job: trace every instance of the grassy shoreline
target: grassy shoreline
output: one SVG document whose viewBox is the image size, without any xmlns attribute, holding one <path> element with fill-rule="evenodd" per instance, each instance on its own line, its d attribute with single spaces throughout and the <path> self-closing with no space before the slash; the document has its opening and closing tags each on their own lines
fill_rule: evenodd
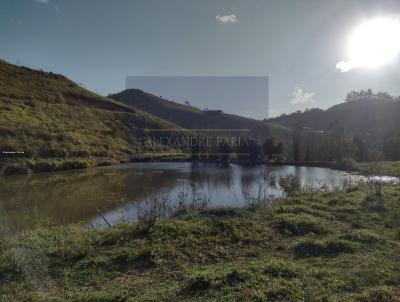
<svg viewBox="0 0 400 302">
<path fill-rule="evenodd" d="M 385 176 L 400 177 L 400 161 L 388 161 L 366 162 L 358 162 L 351 160 L 352 161 L 324 162 L 299 162 L 285 161 L 277 163 L 273 163 L 272 165 L 286 165 L 301 166 L 314 167 L 329 168 L 349 172 L 357 173 L 368 176 L 373 175 L 381 176 Z"/>
<path fill-rule="evenodd" d="M 0 162 L 0 176 L 46 172 L 59 171 L 75 169 L 82 169 L 100 166 L 110 166 L 123 163 L 138 162 L 148 162 L 162 160 L 158 157 L 126 158 L 89 158 L 85 159 L 79 158 L 55 159 L 41 159 L 35 160 L 29 159 L 17 160 L 5 162 Z M 313 167 L 329 168 L 348 172 L 357 173 L 368 176 L 372 175 L 385 176 L 400 177 L 400 161 L 359 162 L 354 161 L 346 162 L 301 162 L 284 161 L 267 163 L 272 166 L 278 166 L 287 165 Z M 191 162 L 191 159 L 182 157 L 168 160 L 172 161 L 183 162 L 181 161 Z M 265 162 L 260 161 L 256 164 L 261 164 Z"/>
<path fill-rule="evenodd" d="M 194 212 L 185 212 L 171 219 L 147 223 L 124 224 L 104 229 L 88 229 L 78 225 L 59 227 L 44 227 L 18 234 L 6 233 L 0 241 L 0 301 L 396 301 L 400 299 L 400 222 L 400 186 L 385 184 L 380 192 L 367 185 L 361 185 L 342 192 L 320 192 L 312 194 L 302 194 L 265 205 L 241 209 L 211 209 Z"/>
</svg>

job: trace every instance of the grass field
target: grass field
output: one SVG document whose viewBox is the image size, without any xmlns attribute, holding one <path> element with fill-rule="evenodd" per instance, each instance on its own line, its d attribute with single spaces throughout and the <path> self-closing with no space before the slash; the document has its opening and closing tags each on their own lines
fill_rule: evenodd
<svg viewBox="0 0 400 302">
<path fill-rule="evenodd" d="M 400 161 L 382 161 L 378 162 L 370 162 L 372 163 L 367 162 L 357 163 L 356 166 L 357 170 L 361 172 L 361 173 L 373 175 L 384 175 L 391 176 L 400 177 Z"/>
<path fill-rule="evenodd" d="M 302 194 L 282 200 L 276 200 L 270 205 L 260 205 L 242 209 L 211 209 L 183 212 L 171 219 L 120 225 L 104 229 L 88 229 L 79 225 L 56 227 L 42 226 L 32 230 L 16 234 L 6 233 L 0 243 L 0 296 L 3 301 L 372 301 L 400 301 L 400 185 L 361 185 L 342 192 Z"/>
</svg>

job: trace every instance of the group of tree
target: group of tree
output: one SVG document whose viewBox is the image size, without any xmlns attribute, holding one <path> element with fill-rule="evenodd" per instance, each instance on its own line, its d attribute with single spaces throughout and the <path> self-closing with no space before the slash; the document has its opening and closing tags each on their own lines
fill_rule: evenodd
<svg viewBox="0 0 400 302">
<path fill-rule="evenodd" d="M 352 135 L 341 126 L 337 124 L 334 128 L 319 135 L 310 134 L 304 129 L 293 131 L 291 150 L 289 157 L 298 162 L 323 161 L 332 161 L 341 160 L 345 158 L 351 158 L 357 161 L 361 162 L 383 160 L 400 160 L 400 130 L 396 131 L 391 131 L 382 139 L 378 139 L 374 136 L 368 135 Z"/>
<path fill-rule="evenodd" d="M 220 146 L 209 153 L 217 154 L 216 157 L 223 161 L 228 161 L 229 158 L 236 158 L 253 161 L 260 160 L 276 160 L 281 161 L 285 159 L 299 162 L 322 161 L 333 161 L 350 158 L 360 162 L 382 160 L 400 160 L 400 123 L 397 118 L 400 113 L 400 97 L 394 97 L 384 92 L 374 93 L 371 89 L 358 91 L 351 91 L 346 98 L 346 102 L 335 106 L 328 110 L 324 110 L 316 108 L 308 109 L 303 112 L 298 111 L 291 114 L 267 120 L 266 123 L 275 125 L 278 131 L 267 137 L 264 141 L 252 139 L 248 139 L 247 143 L 236 147 L 228 146 Z"/>
<path fill-rule="evenodd" d="M 385 159 L 390 160 L 400 160 L 400 130 L 396 130 L 398 131 L 390 131 L 385 137 L 383 143 L 383 152 Z"/>
<path fill-rule="evenodd" d="M 346 97 L 345 102 L 358 101 L 379 100 L 386 101 L 398 101 L 400 97 L 394 97 L 385 92 L 381 92 L 375 93 L 370 89 L 366 89 L 368 90 L 353 91 L 349 92 Z"/>
</svg>

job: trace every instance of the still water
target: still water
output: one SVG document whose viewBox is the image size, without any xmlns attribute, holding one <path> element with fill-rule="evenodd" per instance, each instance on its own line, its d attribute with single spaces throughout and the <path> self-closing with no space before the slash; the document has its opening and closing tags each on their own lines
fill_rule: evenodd
<svg viewBox="0 0 400 302">
<path fill-rule="evenodd" d="M 207 201 L 209 206 L 224 206 L 237 207 L 244 206 L 249 199 L 267 196 L 278 196 L 282 193 L 277 183 L 280 177 L 295 174 L 303 185 L 314 187 L 323 187 L 327 189 L 339 186 L 348 181 L 355 181 L 361 177 L 326 168 L 283 166 L 268 168 L 264 166 L 245 167 L 232 164 L 226 167 L 210 164 L 174 163 L 131 163 L 117 166 L 80 170 L 36 174 L 28 176 L 17 176 L 0 178 L 0 222 L 13 226 L 26 228 L 38 221 L 45 221 L 57 224 L 64 224 L 74 222 L 83 222 L 97 227 L 106 224 L 99 214 L 97 208 L 111 224 L 122 220 L 133 221 L 137 219 L 138 209 L 149 200 L 158 196 L 176 202 L 183 199 L 186 201 L 199 200 Z"/>
</svg>

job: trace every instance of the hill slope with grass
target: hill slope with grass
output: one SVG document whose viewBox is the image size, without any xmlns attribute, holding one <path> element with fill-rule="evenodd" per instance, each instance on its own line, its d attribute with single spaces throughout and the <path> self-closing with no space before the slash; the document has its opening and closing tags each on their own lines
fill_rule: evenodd
<svg viewBox="0 0 400 302">
<path fill-rule="evenodd" d="M 145 135 L 142 128 L 176 128 L 176 126 L 149 114 L 129 107 L 122 103 L 98 95 L 83 88 L 61 75 L 16 66 L 0 60 L 0 169 L 2 174 L 22 173 L 30 169 L 42 171 L 93 166 L 124 162 L 146 150 L 153 151 L 151 146 L 145 146 Z"/>
</svg>

